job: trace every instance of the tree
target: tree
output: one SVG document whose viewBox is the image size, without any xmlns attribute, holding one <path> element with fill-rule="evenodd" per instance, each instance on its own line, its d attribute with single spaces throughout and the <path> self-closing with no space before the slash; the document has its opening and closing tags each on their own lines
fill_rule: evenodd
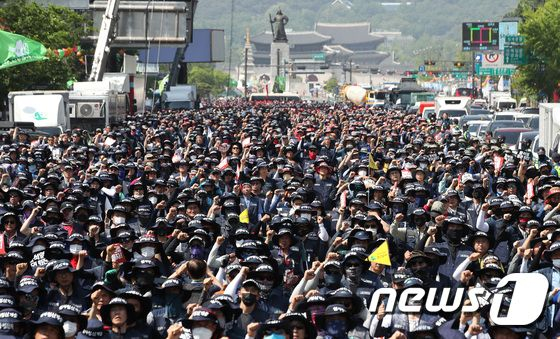
<svg viewBox="0 0 560 339">
<path fill-rule="evenodd" d="M 0 29 L 26 36 L 39 42 L 48 48 L 57 49 L 75 46 L 79 45 L 81 37 L 86 35 L 91 27 L 85 16 L 67 8 L 53 5 L 46 7 L 27 0 L 9 0 L 0 10 Z M 80 77 L 84 71 L 77 56 L 58 59 L 54 58 L 40 62 L 30 63 L 6 69 L 0 71 L 0 98 L 4 98 L 9 91 L 37 89 L 65 89 L 68 80 Z"/>
<path fill-rule="evenodd" d="M 324 90 L 330 93 L 335 93 L 336 89 L 338 86 L 338 82 L 336 78 L 334 77 L 333 77 L 326 81 L 326 82 L 324 86 Z"/>
<path fill-rule="evenodd" d="M 521 33 L 526 37 L 525 50 L 531 52 L 532 56 L 527 65 L 520 66 L 519 83 L 528 94 L 537 94 L 537 92 L 543 92 L 550 97 L 560 81 L 560 54 L 557 53 L 560 49 L 560 0 L 549 0 L 535 10 L 528 8 L 522 13 L 525 19 L 521 26 Z"/>
<path fill-rule="evenodd" d="M 228 74 L 219 70 L 216 70 L 211 64 L 189 64 L 188 81 L 189 83 L 197 86 L 197 93 L 204 97 L 212 96 L 216 96 L 222 93 L 226 88 L 228 84 L 229 78 Z"/>
</svg>

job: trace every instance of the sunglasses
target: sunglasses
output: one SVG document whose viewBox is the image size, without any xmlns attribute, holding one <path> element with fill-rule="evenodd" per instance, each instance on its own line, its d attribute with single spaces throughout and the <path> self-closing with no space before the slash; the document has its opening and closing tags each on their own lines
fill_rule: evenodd
<svg viewBox="0 0 560 339">
<path fill-rule="evenodd" d="M 7 220 L 6 219 L 5 224 L 16 224 L 16 221 L 14 220 Z"/>
</svg>

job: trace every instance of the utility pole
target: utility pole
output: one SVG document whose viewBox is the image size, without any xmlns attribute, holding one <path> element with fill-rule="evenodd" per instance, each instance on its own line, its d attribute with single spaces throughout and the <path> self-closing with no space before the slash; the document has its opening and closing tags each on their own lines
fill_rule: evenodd
<svg viewBox="0 0 560 339">
<path fill-rule="evenodd" d="M 280 76 L 280 50 L 278 47 L 277 52 L 277 73 L 276 75 L 277 77 Z"/>
<path fill-rule="evenodd" d="M 472 88 L 475 93 L 476 97 L 478 97 L 478 92 L 475 87 L 476 85 L 475 77 L 476 71 L 476 56 L 474 51 L 472 51 Z"/>
</svg>

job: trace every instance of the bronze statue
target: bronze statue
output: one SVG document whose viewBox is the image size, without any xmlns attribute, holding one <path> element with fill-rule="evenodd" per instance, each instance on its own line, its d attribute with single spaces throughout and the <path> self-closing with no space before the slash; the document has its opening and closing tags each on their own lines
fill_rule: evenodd
<svg viewBox="0 0 560 339">
<path fill-rule="evenodd" d="M 269 14 L 271 26 L 272 26 L 273 42 L 286 42 L 288 41 L 285 30 L 285 26 L 289 20 L 287 16 L 283 14 L 279 8 L 273 20 L 270 14 Z"/>
</svg>

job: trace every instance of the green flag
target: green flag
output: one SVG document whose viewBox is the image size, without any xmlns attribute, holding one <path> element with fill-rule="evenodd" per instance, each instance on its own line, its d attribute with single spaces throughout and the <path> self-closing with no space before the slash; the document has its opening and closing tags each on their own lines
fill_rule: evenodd
<svg viewBox="0 0 560 339">
<path fill-rule="evenodd" d="M 167 74 L 163 79 L 158 82 L 158 89 L 160 93 L 160 95 L 164 91 L 167 84 L 169 80 L 169 74 Z"/>
<path fill-rule="evenodd" d="M 0 30 L 0 69 L 6 68 L 26 63 L 44 60 L 47 59 L 46 55 L 47 51 L 46 47 L 40 43 L 36 41 L 20 35 Z"/>
</svg>

